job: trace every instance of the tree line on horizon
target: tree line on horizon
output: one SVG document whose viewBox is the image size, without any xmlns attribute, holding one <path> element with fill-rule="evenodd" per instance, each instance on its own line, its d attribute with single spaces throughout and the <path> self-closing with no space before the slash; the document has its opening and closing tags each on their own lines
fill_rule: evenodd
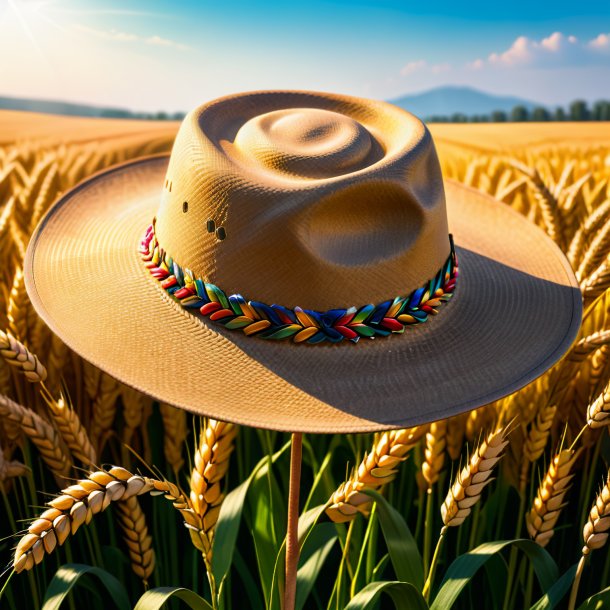
<svg viewBox="0 0 610 610">
<path fill-rule="evenodd" d="M 501 110 L 495 110 L 488 114 L 481 114 L 467 115 L 463 113 L 454 113 L 450 115 L 433 115 L 427 118 L 425 122 L 436 123 L 445 123 L 516 122 L 587 121 L 610 121 L 610 101 L 600 100 L 590 106 L 585 100 L 574 100 L 567 108 L 559 107 L 552 110 L 542 106 L 535 107 L 530 111 L 525 105 L 517 105 L 509 112 Z"/>
</svg>

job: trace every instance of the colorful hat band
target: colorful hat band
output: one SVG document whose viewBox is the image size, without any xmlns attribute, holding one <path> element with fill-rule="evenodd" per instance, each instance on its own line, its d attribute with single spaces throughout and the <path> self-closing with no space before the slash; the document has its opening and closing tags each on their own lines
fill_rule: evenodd
<svg viewBox="0 0 610 610">
<path fill-rule="evenodd" d="M 362 337 L 386 336 L 392 333 L 403 333 L 407 326 L 426 322 L 430 314 L 437 314 L 441 304 L 449 300 L 454 292 L 458 273 L 458 265 L 452 237 L 449 235 L 451 251 L 445 263 L 433 278 L 407 296 L 385 301 L 377 305 L 368 304 L 358 308 L 334 309 L 324 312 L 318 312 L 297 307 L 291 309 L 278 305 L 268 305 L 254 301 L 248 301 L 238 294 L 229 296 L 215 285 L 194 277 L 191 271 L 178 265 L 158 244 L 153 223 L 148 228 L 140 246 L 140 252 L 152 276 L 161 282 L 162 288 L 186 309 L 198 309 L 200 314 L 233 330 L 241 330 L 247 335 L 256 335 L 262 338 L 276 340 L 289 338 L 296 343 L 304 342 L 312 344 L 328 341 L 336 343 L 347 339 L 355 343 Z"/>
</svg>

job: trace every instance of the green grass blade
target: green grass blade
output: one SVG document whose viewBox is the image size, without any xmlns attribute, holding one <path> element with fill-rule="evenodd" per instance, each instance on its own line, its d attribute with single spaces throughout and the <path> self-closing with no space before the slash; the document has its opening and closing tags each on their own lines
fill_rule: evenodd
<svg viewBox="0 0 610 610">
<path fill-rule="evenodd" d="M 601 610 L 610 606 L 610 587 L 608 587 L 590 597 L 586 600 L 579 606 L 578 610 Z"/>
<path fill-rule="evenodd" d="M 230 568 L 239 530 L 246 497 L 252 483 L 268 465 L 268 457 L 264 456 L 255 467 L 246 481 L 242 483 L 228 494 L 223 501 L 216 526 L 213 544 L 213 551 L 212 570 L 216 583 L 220 590 Z M 290 447 L 290 443 L 286 443 L 281 449 L 272 456 L 271 461 L 274 462 Z"/>
<path fill-rule="evenodd" d="M 193 610 L 213 610 L 212 606 L 205 600 L 194 592 L 188 589 L 179 587 L 159 587 L 145 592 L 140 598 L 135 606 L 134 610 L 158 610 L 164 606 L 172 597 L 182 601 Z"/>
<path fill-rule="evenodd" d="M 216 583 L 220 586 L 228 573 L 233 559 L 233 555 L 240 526 L 245 499 L 251 483 L 256 472 L 255 470 L 249 478 L 228 494 L 223 501 L 216 526 L 212 555 L 212 570 Z"/>
<path fill-rule="evenodd" d="M 401 581 L 413 584 L 418 590 L 422 590 L 424 582 L 423 563 L 415 540 L 405 520 L 399 512 L 389 504 L 387 500 L 377 492 L 372 490 L 362 490 L 376 501 L 378 520 L 387 546 L 391 562 L 397 578 Z"/>
<path fill-rule="evenodd" d="M 576 572 L 577 564 L 574 564 L 571 568 L 558 579 L 553 585 L 529 610 L 551 610 L 555 608 L 558 603 L 562 600 L 571 587 Z"/>
<path fill-rule="evenodd" d="M 353 597 L 344 610 L 371 610 L 377 606 L 378 599 L 382 593 L 389 595 L 393 601 L 396 610 L 428 610 L 428 606 L 420 592 L 414 586 L 409 583 L 393 581 L 386 581 L 371 583 L 360 591 L 357 595 Z"/>
<path fill-rule="evenodd" d="M 73 563 L 61 566 L 56 573 L 48 586 L 43 604 L 42 610 L 58 610 L 63 602 L 82 576 L 88 575 L 96 577 L 106 590 L 119 610 L 130 610 L 131 606 L 126 590 L 116 577 L 104 570 L 93 566 Z"/>
<path fill-rule="evenodd" d="M 298 526 L 299 549 L 302 551 L 307 541 L 319 519 L 323 515 L 326 505 L 320 505 L 308 510 L 299 517 Z M 286 540 L 284 539 L 275 560 L 272 584 L 271 588 L 272 592 L 271 599 L 268 606 L 270 610 L 279 610 L 281 607 L 281 602 L 279 594 L 279 583 L 283 577 L 283 572 L 285 565 L 285 550 Z"/>
<path fill-rule="evenodd" d="M 448 610 L 477 571 L 495 554 L 510 546 L 515 546 L 523 551 L 531 561 L 542 590 L 549 590 L 558 578 L 558 567 L 547 551 L 531 540 L 519 539 L 484 543 L 472 551 L 460 556 L 449 566 L 440 589 L 431 606 L 431 610 Z"/>
<path fill-rule="evenodd" d="M 314 529 L 304 545 L 299 560 L 299 567 L 297 573 L 296 596 L 296 610 L 302 610 L 307 598 L 312 590 L 325 562 L 337 539 L 337 535 L 335 525 L 331 523 L 323 523 Z"/>
</svg>

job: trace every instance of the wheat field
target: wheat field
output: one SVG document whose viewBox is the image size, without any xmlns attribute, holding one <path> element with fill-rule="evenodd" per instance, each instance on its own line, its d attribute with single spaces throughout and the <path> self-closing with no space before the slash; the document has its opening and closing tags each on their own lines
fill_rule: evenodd
<svg viewBox="0 0 610 610">
<path fill-rule="evenodd" d="M 479 409 L 425 426 L 370 435 L 305 435 L 300 527 L 303 534 L 296 607 L 300 609 L 447 608 L 598 608 L 610 603 L 610 555 L 606 543 L 610 526 L 610 445 L 606 429 L 610 422 L 610 129 L 608 123 L 431 125 L 444 175 L 491 194 L 542 228 L 564 250 L 580 282 L 585 306 L 581 333 L 567 355 L 547 373 L 515 394 Z M 178 123 L 71 118 L 2 111 L 0 115 L 0 251 L 3 263 L 0 304 L 0 490 L 2 496 L 0 557 L 6 568 L 1 580 L 0 607 L 20 609 L 71 607 L 155 609 L 164 605 L 221 610 L 232 608 L 281 609 L 290 436 L 197 417 L 151 399 L 113 380 L 69 350 L 38 318 L 29 301 L 21 268 L 30 233 L 58 196 L 94 172 L 129 159 L 170 150 Z"/>
</svg>

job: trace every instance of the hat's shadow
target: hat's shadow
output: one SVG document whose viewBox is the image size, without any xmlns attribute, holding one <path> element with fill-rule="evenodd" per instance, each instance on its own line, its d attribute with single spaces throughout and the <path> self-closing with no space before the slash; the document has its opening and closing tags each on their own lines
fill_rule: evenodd
<svg viewBox="0 0 610 610">
<path fill-rule="evenodd" d="M 486 404 L 515 391 L 540 375 L 560 358 L 576 337 L 582 317 L 582 300 L 580 290 L 572 285 L 567 270 L 564 283 L 535 276 L 467 249 L 459 248 L 460 276 L 454 297 L 425 323 L 407 327 L 404 333 L 376 339 L 362 339 L 356 344 L 346 340 L 336 344 L 295 344 L 289 341 L 266 340 L 225 329 L 212 323 L 210 327 L 237 346 L 242 352 L 291 385 L 342 412 L 379 424 L 406 426 L 445 417 Z M 554 260 L 554 275 L 558 275 L 559 262 Z"/>
</svg>

